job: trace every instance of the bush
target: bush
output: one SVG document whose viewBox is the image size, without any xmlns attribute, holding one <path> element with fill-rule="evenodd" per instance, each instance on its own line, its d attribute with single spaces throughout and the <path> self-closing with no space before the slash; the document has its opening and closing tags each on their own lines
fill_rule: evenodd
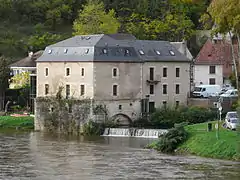
<svg viewBox="0 0 240 180">
<path fill-rule="evenodd" d="M 189 122 L 189 124 L 194 124 L 201 123 L 214 120 L 217 118 L 217 112 L 210 110 L 206 108 L 200 107 L 189 107 L 186 111 L 182 112 L 181 117 L 183 122 Z"/>
<path fill-rule="evenodd" d="M 169 132 L 160 137 L 160 139 L 156 142 L 148 146 L 148 148 L 153 148 L 163 153 L 173 153 L 176 148 L 182 143 L 186 141 L 188 137 L 188 133 L 187 132 L 184 128 L 184 127 L 186 124 L 187 123 L 182 123 L 180 124 L 176 124 L 174 128 L 170 129 Z"/>
<path fill-rule="evenodd" d="M 83 135 L 90 136 L 94 136 L 101 135 L 104 130 L 103 124 L 98 123 L 94 122 L 91 119 L 89 122 L 84 124 L 83 129 Z"/>
<path fill-rule="evenodd" d="M 180 107 L 176 109 L 177 108 L 165 107 L 167 108 L 162 108 L 156 109 L 156 111 L 150 115 L 149 121 L 145 119 L 140 119 L 136 121 L 133 123 L 133 127 L 155 128 L 160 129 L 171 128 L 175 126 L 173 125 L 177 123 L 188 122 L 189 124 L 193 124 L 205 122 L 214 120 L 218 117 L 216 112 L 212 110 L 206 108 L 200 107 Z"/>
</svg>

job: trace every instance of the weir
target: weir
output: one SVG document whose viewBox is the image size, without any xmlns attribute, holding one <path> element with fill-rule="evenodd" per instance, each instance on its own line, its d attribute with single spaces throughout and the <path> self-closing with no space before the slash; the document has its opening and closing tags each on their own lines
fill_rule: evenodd
<svg viewBox="0 0 240 180">
<path fill-rule="evenodd" d="M 122 137 L 134 137 L 151 138 L 157 138 L 162 135 L 168 132 L 168 130 L 162 129 L 146 129 L 128 128 L 105 128 L 105 130 L 103 134 L 103 136 L 107 136 Z"/>
</svg>

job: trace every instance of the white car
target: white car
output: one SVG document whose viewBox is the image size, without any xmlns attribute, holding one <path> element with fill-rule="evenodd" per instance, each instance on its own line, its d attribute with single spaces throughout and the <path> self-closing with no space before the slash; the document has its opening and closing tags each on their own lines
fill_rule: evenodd
<svg viewBox="0 0 240 180">
<path fill-rule="evenodd" d="M 232 111 L 227 113 L 225 118 L 226 128 L 228 128 L 232 130 L 236 130 L 237 128 L 237 124 L 238 126 L 239 120 L 238 115 L 236 111 Z"/>
<path fill-rule="evenodd" d="M 238 97 L 238 90 L 236 89 L 232 89 L 228 90 L 219 96 L 222 97 Z"/>
</svg>

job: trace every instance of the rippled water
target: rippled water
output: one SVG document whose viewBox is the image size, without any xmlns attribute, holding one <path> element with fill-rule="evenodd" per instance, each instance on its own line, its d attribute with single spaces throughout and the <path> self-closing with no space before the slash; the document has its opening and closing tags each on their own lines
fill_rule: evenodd
<svg viewBox="0 0 240 180">
<path fill-rule="evenodd" d="M 24 180 L 113 180 L 128 179 L 128 180 L 143 179 L 219 179 L 231 180 L 240 179 L 240 174 L 239 163 L 235 162 L 208 159 L 196 157 L 184 156 L 171 156 L 160 154 L 152 150 L 143 149 L 144 146 L 152 140 L 148 139 L 102 137 L 93 139 L 80 137 L 78 138 L 67 137 L 38 133 L 29 133 L 7 134 L 0 133 L 0 179 L 7 180 L 13 180 L 17 179 Z"/>
</svg>

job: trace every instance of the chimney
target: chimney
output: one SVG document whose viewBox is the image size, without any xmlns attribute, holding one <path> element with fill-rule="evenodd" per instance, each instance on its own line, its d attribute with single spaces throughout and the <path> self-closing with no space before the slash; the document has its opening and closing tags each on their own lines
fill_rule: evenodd
<svg viewBox="0 0 240 180">
<path fill-rule="evenodd" d="M 31 59 L 33 55 L 33 54 L 32 50 L 31 52 L 28 53 L 28 55 Z"/>
<path fill-rule="evenodd" d="M 186 57 L 187 55 L 187 41 L 184 39 L 183 38 L 182 45 L 183 53 Z"/>
</svg>

